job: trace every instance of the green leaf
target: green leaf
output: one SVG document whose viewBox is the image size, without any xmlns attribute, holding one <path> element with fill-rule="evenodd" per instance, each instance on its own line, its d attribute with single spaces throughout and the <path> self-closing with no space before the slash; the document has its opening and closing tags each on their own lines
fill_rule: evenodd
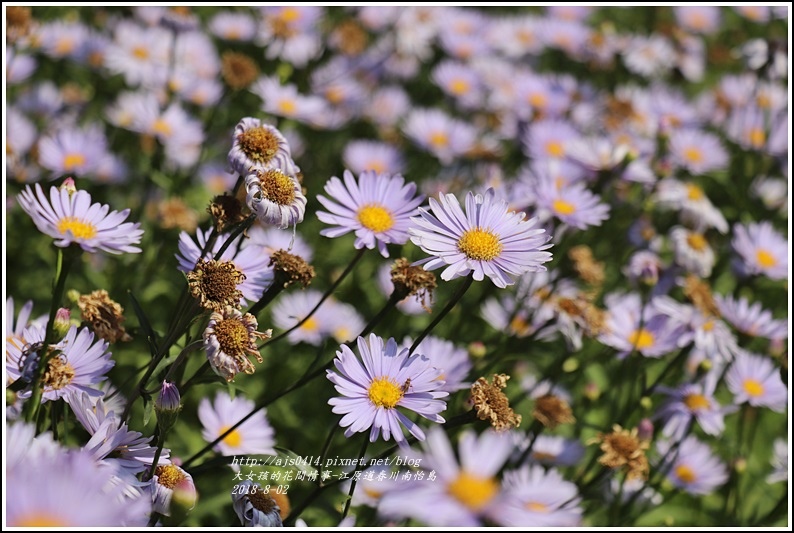
<svg viewBox="0 0 794 533">
<path fill-rule="evenodd" d="M 133 306 L 133 308 L 140 324 L 146 334 L 151 353 L 154 358 L 156 351 L 157 335 L 138 301 L 133 294 L 132 291 L 127 291 Z"/>
</svg>

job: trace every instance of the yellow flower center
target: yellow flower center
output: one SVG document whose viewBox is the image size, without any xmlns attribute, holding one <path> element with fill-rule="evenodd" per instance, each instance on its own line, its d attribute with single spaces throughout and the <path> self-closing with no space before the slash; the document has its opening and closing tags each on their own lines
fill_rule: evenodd
<svg viewBox="0 0 794 533">
<path fill-rule="evenodd" d="M 752 379 L 746 379 L 743 384 L 744 389 L 747 394 L 751 396 L 756 397 L 763 395 L 765 391 L 763 384 L 756 380 Z"/>
<path fill-rule="evenodd" d="M 166 137 L 170 137 L 172 133 L 172 129 L 169 123 L 162 118 L 158 118 L 154 123 L 152 127 L 154 133 L 159 134 Z"/>
<path fill-rule="evenodd" d="M 64 236 L 69 230 L 75 238 L 82 239 L 89 239 L 95 237 L 97 234 L 97 229 L 93 224 L 80 220 L 75 217 L 63 217 L 56 226 L 58 230 Z"/>
<path fill-rule="evenodd" d="M 526 509 L 533 512 L 548 513 L 549 511 L 548 506 L 540 502 L 531 501 L 525 504 Z"/>
<path fill-rule="evenodd" d="M 766 135 L 763 129 L 758 128 L 754 128 L 749 131 L 748 135 L 748 139 L 750 143 L 753 147 L 759 148 L 763 146 L 766 140 Z"/>
<path fill-rule="evenodd" d="M 709 332 L 713 330 L 715 324 L 713 320 L 709 320 L 706 322 L 701 326 L 703 331 Z"/>
<path fill-rule="evenodd" d="M 469 259 L 490 261 L 498 256 L 501 252 L 503 247 L 499 240 L 498 236 L 491 231 L 478 228 L 467 230 L 459 239 L 457 245 L 459 250 L 466 255 Z"/>
<path fill-rule="evenodd" d="M 259 179 L 263 195 L 269 200 L 280 205 L 289 205 L 295 200 L 295 186 L 293 180 L 288 175 L 277 169 L 271 169 L 259 173 Z"/>
<path fill-rule="evenodd" d="M 373 380 L 370 385 L 368 391 L 368 396 L 371 402 L 377 407 L 383 407 L 392 410 L 403 397 L 403 393 L 402 388 L 388 377 L 380 377 Z"/>
<path fill-rule="evenodd" d="M 50 391 L 62 389 L 70 384 L 73 380 L 75 376 L 75 371 L 64 355 L 56 355 L 49 360 L 47 368 L 42 379 L 45 389 Z"/>
<path fill-rule="evenodd" d="M 384 173 L 386 169 L 385 164 L 380 160 L 370 160 L 366 165 L 366 170 L 371 170 L 377 173 Z"/>
<path fill-rule="evenodd" d="M 561 142 L 557 141 L 550 141 L 546 143 L 546 148 L 547 154 L 551 156 L 557 158 L 562 158 L 565 154 L 564 148 Z"/>
<path fill-rule="evenodd" d="M 64 519 L 35 509 L 33 512 L 23 515 L 7 525 L 14 527 L 68 527 L 76 525 L 67 523 Z"/>
<path fill-rule="evenodd" d="M 455 95 L 462 95 L 468 93 L 470 87 L 468 82 L 464 80 L 460 79 L 456 79 L 450 84 L 449 91 Z"/>
<path fill-rule="evenodd" d="M 552 461 L 556 459 L 556 455 L 550 453 L 537 451 L 537 452 L 532 451 L 532 457 L 537 461 Z"/>
<path fill-rule="evenodd" d="M 175 465 L 165 465 L 163 466 L 157 466 L 155 472 L 158 477 L 158 483 L 169 489 L 174 489 L 180 481 L 187 478 Z"/>
<path fill-rule="evenodd" d="M 150 56 L 148 49 L 142 46 L 137 46 L 133 48 L 132 53 L 134 57 L 140 60 L 147 60 Z"/>
<path fill-rule="evenodd" d="M 448 145 L 448 136 L 443 132 L 435 132 L 430 135 L 429 141 L 431 145 L 439 148 L 444 147 Z"/>
<path fill-rule="evenodd" d="M 686 186 L 688 198 L 691 200 L 696 201 L 703 199 L 704 194 L 701 188 L 694 184 L 688 183 Z"/>
<path fill-rule="evenodd" d="M 278 150 L 279 146 L 278 138 L 274 135 L 272 131 L 262 126 L 256 126 L 248 129 L 238 135 L 238 140 L 240 147 L 247 157 L 259 163 L 263 164 L 268 162 L 274 157 Z"/>
<path fill-rule="evenodd" d="M 509 326 L 511 331 L 520 336 L 527 335 L 530 331 L 530 326 L 524 318 L 520 316 L 515 316 L 510 322 Z"/>
<path fill-rule="evenodd" d="M 576 208 L 573 204 L 560 199 L 555 199 L 553 203 L 553 210 L 559 215 L 569 215 L 573 214 L 576 210 Z"/>
<path fill-rule="evenodd" d="M 547 98 L 545 94 L 538 92 L 530 94 L 528 100 L 531 106 L 535 108 L 541 109 L 546 107 L 547 102 Z"/>
<path fill-rule="evenodd" d="M 279 17 L 282 21 L 287 22 L 294 22 L 300 18 L 300 12 L 298 9 L 291 7 L 286 7 L 280 12 Z"/>
<path fill-rule="evenodd" d="M 760 266 L 765 268 L 769 268 L 773 267 L 777 264 L 777 260 L 771 253 L 764 249 L 758 249 L 756 253 L 756 258 Z"/>
<path fill-rule="evenodd" d="M 691 147 L 684 150 L 684 155 L 685 159 L 692 163 L 700 163 L 703 159 L 703 155 L 700 149 Z"/>
<path fill-rule="evenodd" d="M 72 52 L 75 46 L 74 40 L 65 38 L 62 38 L 57 41 L 55 48 L 56 55 L 66 55 Z"/>
<path fill-rule="evenodd" d="M 63 164 L 64 170 L 69 171 L 75 170 L 85 164 L 86 160 L 85 155 L 78 153 L 67 153 L 63 159 Z"/>
<path fill-rule="evenodd" d="M 357 216 L 358 220 L 364 227 L 377 233 L 389 230 L 394 226 L 394 220 L 389 210 L 378 204 L 373 203 L 362 206 L 358 211 Z"/>
<path fill-rule="evenodd" d="M 228 355 L 233 356 L 245 356 L 246 347 L 249 345 L 249 333 L 248 328 L 238 319 L 232 318 L 217 321 L 214 327 L 214 334 L 217 339 L 222 351 Z"/>
<path fill-rule="evenodd" d="M 278 104 L 278 108 L 281 113 L 285 115 L 294 115 L 297 109 L 297 106 L 294 100 L 280 100 Z"/>
<path fill-rule="evenodd" d="M 685 465 L 678 465 L 675 469 L 675 473 L 679 480 L 686 484 L 690 484 L 694 482 L 697 477 L 695 473 L 692 469 Z"/>
<path fill-rule="evenodd" d="M 236 429 L 230 432 L 222 441 L 229 446 L 235 448 L 240 446 L 242 442 L 242 437 L 239 431 Z M 222 426 L 220 430 L 219 435 L 224 433 L 229 430 L 230 426 Z"/>
<path fill-rule="evenodd" d="M 343 101 L 344 97 L 344 92 L 341 88 L 332 86 L 325 90 L 325 97 L 331 104 L 338 105 Z"/>
<path fill-rule="evenodd" d="M 695 233 L 691 233 L 687 235 L 686 240 L 689 246 L 694 250 L 699 251 L 703 251 L 708 247 L 708 243 L 702 234 Z"/>
<path fill-rule="evenodd" d="M 335 340 L 340 343 L 347 342 L 353 338 L 350 330 L 346 327 L 342 326 L 335 329 L 333 335 Z"/>
<path fill-rule="evenodd" d="M 448 486 L 446 491 L 467 507 L 474 511 L 478 511 L 484 508 L 497 494 L 499 486 L 495 479 L 476 476 L 464 471 L 454 480 Z"/>
<path fill-rule="evenodd" d="M 378 499 L 383 495 L 382 491 L 379 491 L 374 489 L 369 486 L 367 486 L 362 489 L 366 495 L 373 499 Z"/>
<path fill-rule="evenodd" d="M 318 323 L 313 317 L 309 317 L 302 325 L 300 329 L 312 332 L 317 331 L 319 327 Z"/>
<path fill-rule="evenodd" d="M 654 345 L 655 339 L 653 334 L 644 328 L 643 328 L 638 330 L 633 331 L 629 336 L 629 342 L 639 350 L 645 349 L 650 347 Z"/>
<path fill-rule="evenodd" d="M 706 409 L 710 407 L 710 402 L 704 395 L 700 394 L 693 393 L 688 395 L 684 397 L 684 403 L 690 411 L 695 411 L 703 409 Z"/>
</svg>

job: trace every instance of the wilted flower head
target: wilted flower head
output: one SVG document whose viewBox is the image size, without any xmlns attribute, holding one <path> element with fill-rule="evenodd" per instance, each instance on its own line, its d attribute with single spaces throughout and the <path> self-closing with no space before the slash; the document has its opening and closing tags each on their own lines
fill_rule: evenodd
<svg viewBox="0 0 794 533">
<path fill-rule="evenodd" d="M 264 170 L 256 169 L 245 177 L 246 202 L 250 210 L 255 213 L 258 220 L 264 224 L 274 225 L 283 228 L 303 222 L 306 204 L 306 200 L 299 182 L 295 176 L 286 173 L 283 169 L 273 167 Z"/>
<path fill-rule="evenodd" d="M 599 463 L 609 468 L 625 468 L 628 479 L 638 478 L 647 479 L 649 468 L 646 452 L 651 442 L 639 439 L 637 427 L 630 430 L 623 429 L 620 425 L 615 424 L 610 433 L 598 433 L 597 437 L 590 440 L 588 444 L 600 443 L 600 448 L 604 453 L 599 459 Z"/>
<path fill-rule="evenodd" d="M 124 310 L 119 304 L 110 298 L 107 290 L 101 289 L 86 295 L 80 295 L 77 303 L 81 311 L 81 319 L 90 323 L 93 330 L 99 337 L 111 343 L 122 341 L 128 341 L 132 339 L 122 324 L 125 320 L 123 314 Z"/>
<path fill-rule="evenodd" d="M 282 522 L 280 515 L 281 509 L 273 497 L 259 484 L 249 480 L 245 480 L 234 487 L 238 490 L 232 491 L 233 508 L 244 527 L 282 527 Z"/>
<path fill-rule="evenodd" d="M 198 300 L 202 307 L 218 311 L 223 309 L 227 306 L 239 307 L 243 295 L 238 287 L 245 279 L 245 275 L 230 261 L 216 261 L 212 259 L 207 260 L 202 258 L 198 260 L 194 269 L 186 274 L 191 295 Z"/>
<path fill-rule="evenodd" d="M 494 374 L 491 384 L 484 377 L 480 377 L 471 387 L 471 402 L 476 410 L 478 419 L 489 420 L 490 424 L 498 431 L 503 431 L 512 427 L 518 427 L 521 422 L 521 415 L 516 415 L 510 406 L 508 398 L 502 391 L 510 377 L 504 374 Z"/>
<path fill-rule="evenodd" d="M 248 313 L 244 314 L 228 305 L 220 312 L 216 311 L 211 314 L 209 323 L 203 334 L 205 347 L 208 359 L 213 370 L 228 381 L 232 381 L 238 372 L 253 374 L 255 369 L 248 356 L 254 356 L 259 363 L 263 363 L 256 341 L 270 338 L 272 330 L 261 332 L 256 331 L 258 324 L 256 318 Z"/>
</svg>

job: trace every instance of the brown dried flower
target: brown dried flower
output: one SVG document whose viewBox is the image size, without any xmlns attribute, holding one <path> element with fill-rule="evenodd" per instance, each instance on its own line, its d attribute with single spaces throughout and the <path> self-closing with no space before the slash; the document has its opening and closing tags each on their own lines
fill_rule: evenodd
<svg viewBox="0 0 794 533">
<path fill-rule="evenodd" d="M 245 275 L 235 267 L 231 261 L 220 261 L 200 259 L 193 270 L 187 274 L 190 294 L 197 299 L 202 307 L 220 312 L 227 306 L 239 308 L 242 292 L 237 288 L 245 279 Z"/>
<path fill-rule="evenodd" d="M 545 426 L 552 429 L 561 424 L 566 424 L 576 422 L 571 409 L 565 400 L 553 394 L 546 394 L 536 398 L 533 412 L 533 417 Z"/>
<path fill-rule="evenodd" d="M 110 298 L 107 290 L 101 289 L 86 295 L 80 295 L 77 302 L 81 312 L 81 319 L 91 324 L 93 331 L 101 338 L 111 343 L 132 340 L 122 324 L 125 320 L 123 307 Z"/>
<path fill-rule="evenodd" d="M 610 433 L 600 433 L 587 444 L 600 443 L 600 448 L 604 453 L 599 459 L 600 464 L 612 469 L 626 468 L 628 479 L 647 479 L 649 468 L 646 452 L 651 442 L 639 438 L 637 428 L 633 428 L 631 431 L 624 429 L 619 425 L 615 424 Z"/>
<path fill-rule="evenodd" d="M 231 227 L 245 220 L 246 216 L 244 210 L 244 205 L 238 198 L 224 194 L 225 195 L 219 195 L 213 198 L 212 202 L 207 209 L 208 213 L 212 216 L 215 221 L 215 227 L 217 231 L 222 233 Z"/>
<path fill-rule="evenodd" d="M 228 51 L 223 53 L 221 60 L 221 73 L 224 80 L 231 89 L 238 90 L 245 89 L 255 81 L 259 74 L 259 70 L 254 60 L 244 54 Z"/>
<path fill-rule="evenodd" d="M 294 283 L 300 283 L 304 288 L 307 287 L 315 276 L 315 272 L 314 268 L 299 256 L 291 254 L 285 250 L 281 249 L 272 253 L 269 266 L 273 266 L 276 277 L 279 283 L 282 279 L 284 288 Z"/>
<path fill-rule="evenodd" d="M 426 271 L 420 266 L 412 266 L 410 262 L 405 258 L 401 258 L 396 260 L 391 269 L 391 279 L 394 286 L 394 292 L 399 302 L 410 296 L 415 295 L 417 299 L 425 310 L 429 313 L 431 312 L 428 303 L 432 303 L 433 290 L 437 287 L 435 275 L 432 272 Z"/>
<path fill-rule="evenodd" d="M 504 374 L 494 374 L 491 384 L 484 377 L 480 377 L 471 387 L 471 401 L 480 420 L 489 420 L 490 424 L 498 431 L 503 431 L 520 425 L 522 417 L 513 411 L 506 396 L 502 391 L 510 377 Z"/>
</svg>

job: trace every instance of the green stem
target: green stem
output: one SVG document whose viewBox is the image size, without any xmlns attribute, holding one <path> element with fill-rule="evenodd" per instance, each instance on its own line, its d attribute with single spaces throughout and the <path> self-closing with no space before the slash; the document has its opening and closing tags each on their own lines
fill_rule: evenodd
<svg viewBox="0 0 794 533">
<path fill-rule="evenodd" d="M 356 474 L 361 471 L 366 467 L 366 464 L 359 464 L 354 471 L 352 475 L 351 485 L 348 493 L 348 497 L 342 515 L 342 519 L 347 517 L 351 504 L 353 495 L 357 484 Z M 360 458 L 364 458 L 368 447 L 370 443 L 369 438 L 365 436 L 364 444 L 363 445 L 358 456 Z"/>
<path fill-rule="evenodd" d="M 319 308 L 353 269 L 363 256 L 366 248 L 358 249 L 358 251 L 351 262 L 342 273 L 334 282 L 331 286 L 323 295 L 316 305 L 310 311 L 307 315 L 292 327 L 273 338 L 263 343 L 260 347 L 272 344 L 285 337 L 292 332 L 299 328 L 307 321 L 308 321 Z"/>
<path fill-rule="evenodd" d="M 463 283 L 458 288 L 456 292 L 447 304 L 442 310 L 414 341 L 409 350 L 409 355 L 412 354 L 425 337 L 434 329 L 437 324 L 441 322 L 450 311 L 452 310 L 472 284 L 474 280 L 472 275 L 469 275 Z"/>
<path fill-rule="evenodd" d="M 52 296 L 51 306 L 42 349 L 42 353 L 38 354 L 39 358 L 38 365 L 34 373 L 30 386 L 32 392 L 31 396 L 26 402 L 23 408 L 23 414 L 26 421 L 30 423 L 36 420 L 41 402 L 43 391 L 41 380 L 51 358 L 58 354 L 54 351 L 50 352 L 49 347 L 55 341 L 54 337 L 55 333 L 54 327 L 55 317 L 64 297 L 65 285 L 69 272 L 77 259 L 82 254 L 82 248 L 75 243 L 66 248 L 59 248 L 56 263 L 55 279 Z"/>
</svg>

